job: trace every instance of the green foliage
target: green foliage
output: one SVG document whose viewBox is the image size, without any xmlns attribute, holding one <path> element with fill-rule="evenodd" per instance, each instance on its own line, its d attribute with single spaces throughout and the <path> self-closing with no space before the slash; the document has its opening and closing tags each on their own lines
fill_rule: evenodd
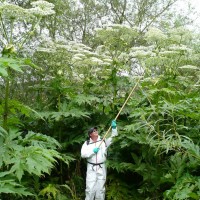
<svg viewBox="0 0 200 200">
<path fill-rule="evenodd" d="M 39 114 L 45 118 L 50 118 L 48 117 L 55 119 L 57 121 L 58 121 L 63 117 L 65 118 L 70 117 L 79 118 L 84 117 L 88 117 L 88 115 L 89 113 L 81 111 L 80 109 L 76 109 L 74 108 L 72 109 L 67 112 L 51 112 L 41 113 Z"/>
<path fill-rule="evenodd" d="M 1 75 L 5 77 L 8 76 L 7 68 L 10 68 L 15 71 L 23 73 L 21 72 L 23 72 L 21 68 L 23 63 L 23 60 L 21 59 L 15 59 L 11 58 L 1 57 L 0 60 L 0 71 Z"/>
<path fill-rule="evenodd" d="M 50 174 L 52 169 L 58 161 L 58 160 L 62 160 L 68 164 L 74 159 L 70 156 L 66 156 L 62 158 L 62 155 L 55 149 L 61 145 L 54 139 L 44 135 L 37 133 L 30 132 L 23 138 L 20 133 L 10 129 L 9 133 L 2 129 L 1 128 L 2 135 L 0 139 L 1 145 L 0 152 L 1 150 L 0 163 L 1 169 L 8 169 L 1 173 L 1 177 L 5 177 L 1 179 L 1 193 L 11 193 L 21 195 L 31 195 L 31 193 L 26 191 L 27 189 L 22 185 L 25 175 L 29 174 L 31 176 L 35 175 L 39 177 L 43 176 L 46 174 Z M 16 182 L 22 183 L 20 184 Z"/>
<path fill-rule="evenodd" d="M 11 175 L 11 177 L 7 176 L 6 176 L 2 173 L 0 173 L 1 180 L 0 181 L 0 193 L 7 194 L 13 194 L 17 195 L 16 194 L 20 196 L 29 196 L 32 195 L 30 196 L 34 195 L 27 191 L 27 188 L 25 188 L 20 184 L 15 181 Z"/>
<path fill-rule="evenodd" d="M 9 116 L 8 122 L 7 122 L 10 127 L 15 127 L 19 125 L 20 123 L 20 116 L 24 116 L 31 117 L 29 116 L 34 115 L 40 118 L 42 118 L 42 117 L 39 113 L 32 109 L 28 106 L 16 100 L 9 100 L 7 101 L 8 105 L 8 107 L 10 118 Z M 2 101 L 2 104 L 0 106 L 0 114 L 3 115 L 4 109 L 4 101 Z M 1 125 L 4 122 L 0 120 Z"/>
<path fill-rule="evenodd" d="M 199 197 L 200 192 L 199 183 L 199 177 L 194 177 L 187 173 L 181 177 L 181 178 L 177 180 L 176 184 L 169 190 L 168 190 L 164 193 L 164 197 L 167 199 L 181 199 L 179 200 L 185 199 L 189 199 L 187 198 L 194 199 L 198 199 Z"/>
<path fill-rule="evenodd" d="M 131 199 L 135 198 L 139 199 L 139 196 L 138 198 L 136 194 L 135 196 L 135 192 L 136 191 L 132 190 L 132 185 L 129 185 L 125 182 L 120 180 L 115 177 L 110 176 L 109 179 L 109 183 L 107 189 L 107 194 L 106 196 L 108 200 L 124 200 L 128 198 Z"/>
<path fill-rule="evenodd" d="M 39 195 L 43 196 L 47 196 L 47 199 L 58 199 L 56 198 L 59 194 L 59 192 L 56 188 L 56 187 L 51 184 L 48 185 L 48 186 L 40 191 Z"/>
<path fill-rule="evenodd" d="M 19 141 L 20 144 L 24 146 L 32 146 L 44 148 L 53 149 L 61 148 L 60 142 L 59 144 L 54 138 L 48 137 L 48 136 L 37 133 L 35 133 L 31 131 L 27 134 L 26 134 L 24 138 L 20 140 Z"/>
<path fill-rule="evenodd" d="M 1 86 L 0 113 L 2 117 L 0 121 L 0 179 L 0 198 L 11 199 L 22 199 L 26 195 L 30 199 L 56 199 L 63 200 L 72 199 L 76 200 L 84 198 L 85 163 L 80 159 L 80 148 L 86 137 L 88 127 L 98 125 L 101 133 L 105 133 L 111 121 L 117 114 L 135 83 L 138 74 L 144 75 L 134 93 L 117 120 L 119 135 L 114 141 L 109 150 L 108 165 L 107 199 L 157 199 L 198 199 L 200 195 L 199 176 L 199 162 L 200 158 L 199 137 L 200 124 L 199 71 L 199 37 L 184 27 L 177 27 L 176 17 L 170 16 L 170 21 L 165 20 L 164 13 L 174 1 L 168 0 L 161 3 L 157 0 L 132 2 L 124 1 L 96 2 L 86 0 L 77 2 L 71 1 L 15 1 L 15 3 L 1 3 L 0 8 L 1 21 L 0 30 L 1 55 L 0 62 Z M 39 68 L 29 60 L 21 57 L 30 55 Z M 107 21 L 112 21 L 111 25 L 104 25 L 103 17 Z M 159 17 L 163 17 L 166 22 L 160 21 Z M 42 70 L 33 70 L 29 66 Z M 21 131 L 15 131 L 17 126 Z"/>
<path fill-rule="evenodd" d="M 110 168 L 116 170 L 117 172 L 126 173 L 124 172 L 131 170 L 129 171 L 134 171 L 135 169 L 133 164 L 132 163 L 122 162 L 120 163 L 112 161 L 108 161 L 107 165 L 109 169 Z"/>
</svg>

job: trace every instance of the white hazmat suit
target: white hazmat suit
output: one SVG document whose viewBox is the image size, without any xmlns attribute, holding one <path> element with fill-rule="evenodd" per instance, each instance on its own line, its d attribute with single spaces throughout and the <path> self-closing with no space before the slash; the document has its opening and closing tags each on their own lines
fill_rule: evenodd
<svg viewBox="0 0 200 200">
<path fill-rule="evenodd" d="M 111 137 L 102 142 L 102 141 L 99 135 L 98 138 L 96 142 L 94 142 L 91 138 L 83 144 L 81 151 L 81 157 L 87 159 L 87 163 L 86 184 L 86 188 L 85 193 L 86 191 L 86 196 L 85 200 L 104 200 L 105 198 L 105 192 L 106 172 L 106 168 L 105 164 L 107 153 L 107 149 L 110 145 L 112 141 L 112 138 L 118 134 L 117 129 L 117 128 L 113 129 L 112 128 L 112 132 Z M 93 150 L 96 146 L 100 148 L 98 152 L 99 153 L 94 153 Z M 100 142 L 101 146 L 99 147 Z"/>
</svg>

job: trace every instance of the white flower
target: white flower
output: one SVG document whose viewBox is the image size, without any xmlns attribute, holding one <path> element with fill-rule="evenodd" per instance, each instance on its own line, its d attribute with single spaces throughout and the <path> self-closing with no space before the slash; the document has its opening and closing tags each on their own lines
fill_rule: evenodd
<svg viewBox="0 0 200 200">
<path fill-rule="evenodd" d="M 126 53 L 122 52 L 118 57 L 118 59 L 124 61 L 122 60 L 127 60 L 129 57 L 130 56 Z"/>
<path fill-rule="evenodd" d="M 78 53 L 74 55 L 77 57 L 82 57 L 80 58 L 86 57 L 84 54 Z"/>
<path fill-rule="evenodd" d="M 106 65 L 107 66 L 112 64 L 108 62 L 107 62 L 103 62 L 102 65 Z"/>
<path fill-rule="evenodd" d="M 84 49 L 82 52 L 83 53 L 90 55 L 98 55 L 95 53 Z"/>
<path fill-rule="evenodd" d="M 149 50 L 149 47 L 141 46 L 137 47 L 133 47 L 132 46 L 131 51 L 144 50 L 144 51 Z"/>
<path fill-rule="evenodd" d="M 98 64 L 102 64 L 103 63 L 102 60 L 99 59 L 95 57 L 91 57 L 91 61 L 97 63 Z"/>
<path fill-rule="evenodd" d="M 62 70 L 58 70 L 57 74 L 60 75 L 64 74 L 63 73 Z"/>
<path fill-rule="evenodd" d="M 129 55 L 132 57 L 142 57 L 151 56 L 152 54 L 152 52 L 140 50 L 137 51 L 133 52 L 132 51 Z"/>
<path fill-rule="evenodd" d="M 160 29 L 156 28 L 150 28 L 149 30 L 145 35 L 146 39 L 151 42 L 151 41 L 155 42 L 153 41 L 161 41 L 166 39 L 167 37 Z"/>
<path fill-rule="evenodd" d="M 163 51 L 159 53 L 161 56 L 168 56 L 176 54 L 178 54 L 178 52 L 176 51 Z"/>
<path fill-rule="evenodd" d="M 37 49 L 38 52 L 45 52 L 50 53 L 54 53 L 57 51 L 55 49 L 51 48 L 47 47 L 49 48 L 39 47 Z"/>
<path fill-rule="evenodd" d="M 81 43 L 76 43 L 78 42 L 71 41 L 70 43 L 69 41 L 69 45 L 73 48 L 71 49 L 76 49 L 85 50 L 83 49 L 87 50 L 91 50 L 91 48 Z"/>
<path fill-rule="evenodd" d="M 11 19 L 14 20 L 12 19 L 24 20 L 24 19 L 33 17 L 33 15 L 32 14 L 28 12 L 28 10 L 16 5 L 8 3 L 3 3 L 0 7 L 0 12 L 3 18 Z"/>
<path fill-rule="evenodd" d="M 34 7 L 30 9 L 29 8 L 29 12 L 34 13 L 32 14 L 43 16 L 55 14 L 55 11 L 53 10 L 54 6 L 55 5 L 46 1 L 40 0 L 38 1 L 33 2 L 30 4 Z"/>
<path fill-rule="evenodd" d="M 68 51 L 70 51 L 71 50 L 70 46 L 63 44 L 54 44 L 57 49 L 64 49 Z"/>
<path fill-rule="evenodd" d="M 112 63 L 113 60 L 109 58 L 105 58 L 105 59 L 102 60 L 109 63 Z"/>
<path fill-rule="evenodd" d="M 81 58 L 76 56 L 75 55 L 72 59 L 73 62 L 80 61 L 83 59 Z"/>
<path fill-rule="evenodd" d="M 101 45 L 97 47 L 96 50 L 97 53 L 103 53 L 104 52 L 106 47 L 103 45 Z"/>
<path fill-rule="evenodd" d="M 190 51 L 192 50 L 185 45 L 173 45 L 169 47 L 170 50 L 179 51 Z"/>
<path fill-rule="evenodd" d="M 196 70 L 200 70 L 200 68 L 196 66 L 190 65 L 185 65 L 178 68 L 183 69 Z"/>
</svg>

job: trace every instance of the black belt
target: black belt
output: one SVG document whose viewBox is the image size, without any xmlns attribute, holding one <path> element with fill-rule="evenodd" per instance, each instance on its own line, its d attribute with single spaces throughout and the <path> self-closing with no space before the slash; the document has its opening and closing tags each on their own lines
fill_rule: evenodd
<svg viewBox="0 0 200 200">
<path fill-rule="evenodd" d="M 104 162 L 100 163 L 92 163 L 87 161 L 87 163 L 91 164 L 92 165 L 93 165 L 92 169 L 94 170 L 94 166 L 100 166 L 98 167 L 102 168 L 101 164 L 104 164 Z"/>
</svg>

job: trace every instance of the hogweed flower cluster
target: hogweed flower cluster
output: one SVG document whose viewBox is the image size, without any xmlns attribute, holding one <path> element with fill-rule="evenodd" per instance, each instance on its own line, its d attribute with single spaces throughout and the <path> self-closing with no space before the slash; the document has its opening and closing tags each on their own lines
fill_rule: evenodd
<svg viewBox="0 0 200 200">
<path fill-rule="evenodd" d="M 54 6 L 55 5 L 46 1 L 40 0 L 38 1 L 33 2 L 30 4 L 34 7 L 30 9 L 29 8 L 29 12 L 33 13 L 33 14 L 41 16 L 45 16 L 55 14 L 55 11 L 53 10 Z"/>
<path fill-rule="evenodd" d="M 153 42 L 158 41 L 162 41 L 166 39 L 167 39 L 167 37 L 160 29 L 156 28 L 150 28 L 149 30 L 145 35 L 145 36 L 148 42 L 149 41 Z"/>
<path fill-rule="evenodd" d="M 32 16 L 32 14 L 26 9 L 20 7 L 16 5 L 8 3 L 4 2 L 6 3 L 1 4 L 0 7 L 0 12 L 3 20 L 4 19 L 15 20 L 15 19 L 20 20 L 18 21 L 24 20 L 28 18 L 31 18 Z"/>
<path fill-rule="evenodd" d="M 151 48 L 143 46 L 138 46 L 140 47 L 132 47 L 130 52 L 129 55 L 130 57 L 134 57 L 138 58 L 150 56 L 155 56 L 155 55 L 151 50 Z"/>
<path fill-rule="evenodd" d="M 1 4 L 0 5 L 0 12 L 3 19 L 8 19 L 13 20 L 17 19 L 19 21 L 32 18 L 34 15 L 39 16 L 45 16 L 53 14 L 55 14 L 55 11 L 53 10 L 54 6 L 55 5 L 46 1 L 40 0 L 39 1 L 33 2 L 31 4 L 33 8 L 27 9 L 25 9 L 21 7 L 20 6 L 5 2 Z"/>
</svg>

